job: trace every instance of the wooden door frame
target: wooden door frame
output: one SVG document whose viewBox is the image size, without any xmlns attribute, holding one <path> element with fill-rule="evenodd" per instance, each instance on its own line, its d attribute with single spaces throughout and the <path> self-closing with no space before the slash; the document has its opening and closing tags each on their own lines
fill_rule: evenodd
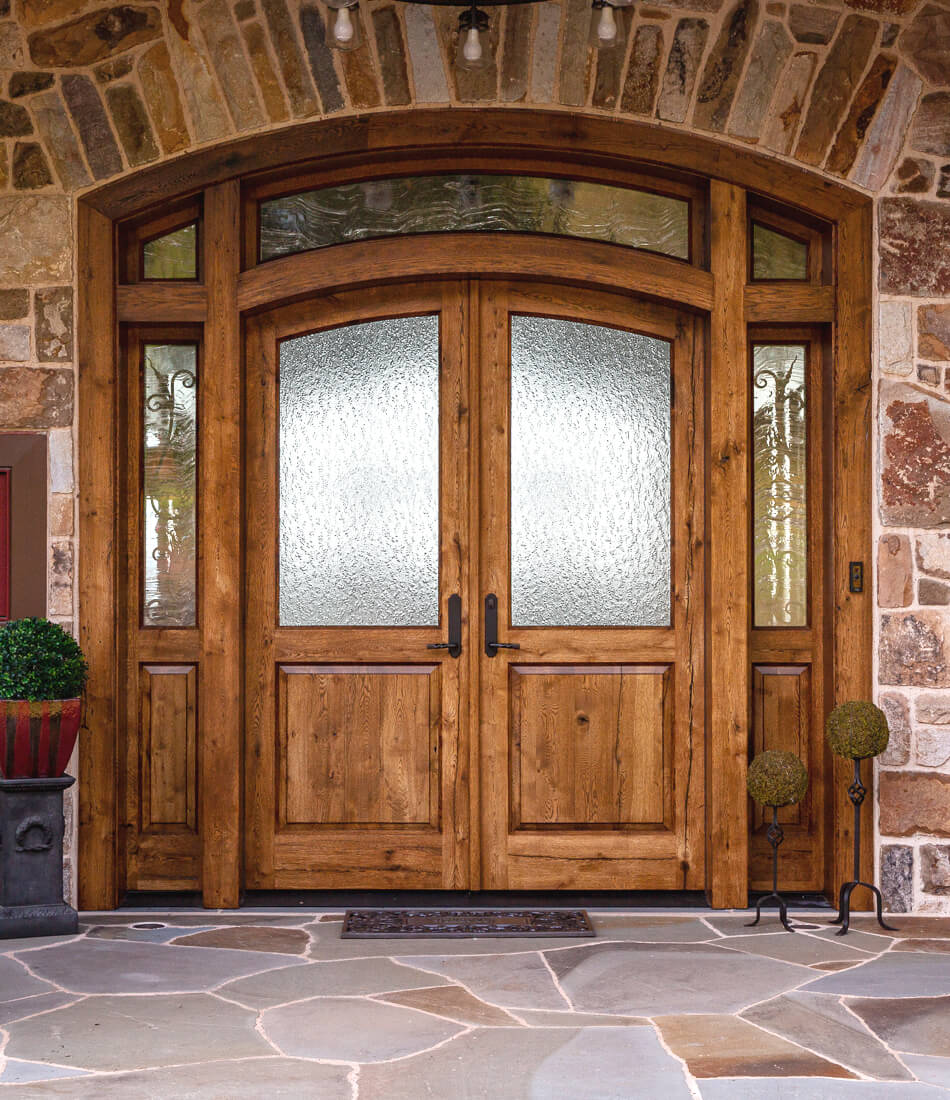
<svg viewBox="0 0 950 1100">
<path fill-rule="evenodd" d="M 748 413 L 742 355 L 746 322 L 773 320 L 779 303 L 785 323 L 825 323 L 833 329 L 831 414 L 834 529 L 827 568 L 832 616 L 833 702 L 871 694 L 872 608 L 870 589 L 855 595 L 848 588 L 848 562 L 871 559 L 871 281 L 872 200 L 824 177 L 705 137 L 622 120 L 551 111 L 465 108 L 404 111 L 314 122 L 240 139 L 139 171 L 78 199 L 77 272 L 78 409 L 80 506 L 79 631 L 90 666 L 79 768 L 79 889 L 82 908 L 113 908 L 122 893 L 117 786 L 121 701 L 118 507 L 120 322 L 204 322 L 206 358 L 235 363 L 241 359 L 240 315 L 293 297 L 286 287 L 304 287 L 306 294 L 405 273 L 407 241 L 339 246 L 332 269 L 320 253 L 306 253 L 241 270 L 241 178 L 315 167 L 334 158 L 356 177 L 371 164 L 400 164 L 409 156 L 447 163 L 461 153 L 504 167 L 525 160 L 595 171 L 618 180 L 642 172 L 685 172 L 709 179 L 709 270 L 592 242 L 546 242 L 545 269 L 530 271 L 519 239 L 474 240 L 464 256 L 430 274 L 541 275 L 648 293 L 709 315 L 707 403 L 717 414 L 707 427 L 707 531 L 746 529 L 749 506 Z M 748 646 L 750 588 L 747 562 L 714 537 L 708 545 L 707 722 L 707 839 L 714 852 L 706 887 L 716 908 L 745 905 L 749 829 L 745 786 L 750 704 Z M 203 453 L 216 461 L 216 493 L 205 492 L 202 582 L 202 706 L 205 714 L 241 714 L 240 563 L 227 550 L 239 540 L 240 522 L 240 385 L 221 378 L 205 390 L 206 405 L 214 409 Z M 202 882 L 205 905 L 235 907 L 240 898 L 241 728 L 239 720 L 200 731 Z M 203 283 L 115 285 L 120 268 L 118 222 L 203 190 L 205 240 L 218 242 L 205 259 Z M 830 223 L 833 285 L 748 284 L 745 249 L 747 192 L 783 203 Z M 849 876 L 851 831 L 846 762 L 835 760 L 826 887 Z M 865 878 L 873 868 L 873 800 L 866 802 L 863 858 Z"/>
</svg>

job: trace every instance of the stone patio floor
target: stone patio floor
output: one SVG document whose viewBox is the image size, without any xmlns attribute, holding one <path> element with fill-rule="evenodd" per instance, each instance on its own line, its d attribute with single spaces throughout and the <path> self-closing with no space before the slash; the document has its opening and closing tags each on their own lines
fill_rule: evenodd
<svg viewBox="0 0 950 1100">
<path fill-rule="evenodd" d="M 191 911 L 84 914 L 79 936 L 0 941 L 0 1100 L 10 1097 L 153 1098 L 316 1098 L 320 1100 L 523 1100 L 605 1100 L 640 1097 L 668 1100 L 815 1100 L 946 1097 L 950 1094 L 950 919 L 895 916 L 900 932 L 885 934 L 866 916 L 856 917 L 851 934 L 837 939 L 823 911 L 820 926 L 789 935 L 770 912 L 756 929 L 745 928 L 748 913 L 591 912 L 598 939 L 340 940 L 340 913 L 263 910 L 232 912 Z"/>
</svg>

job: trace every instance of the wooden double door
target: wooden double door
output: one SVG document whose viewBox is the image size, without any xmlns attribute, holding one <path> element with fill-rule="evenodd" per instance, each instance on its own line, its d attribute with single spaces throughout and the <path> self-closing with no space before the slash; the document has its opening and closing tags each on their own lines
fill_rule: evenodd
<svg viewBox="0 0 950 1100">
<path fill-rule="evenodd" d="M 627 296 L 538 283 L 469 280 L 354 290 L 277 309 L 248 321 L 246 351 L 245 884 L 250 889 L 359 888 L 460 889 L 700 889 L 704 886 L 703 422 L 701 325 L 691 315 Z"/>
</svg>

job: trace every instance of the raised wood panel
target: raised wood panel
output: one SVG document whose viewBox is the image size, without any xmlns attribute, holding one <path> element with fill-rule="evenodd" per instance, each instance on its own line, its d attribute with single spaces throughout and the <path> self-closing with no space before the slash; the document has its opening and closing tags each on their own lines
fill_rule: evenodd
<svg viewBox="0 0 950 1100">
<path fill-rule="evenodd" d="M 281 826 L 308 825 L 438 825 L 440 697 L 439 666 L 331 666 L 283 666 L 278 670 L 279 812 Z"/>
<path fill-rule="evenodd" d="M 197 754 L 196 750 L 197 672 L 195 665 L 143 665 L 140 669 L 140 756 L 141 774 L 140 787 L 141 827 L 143 831 L 157 829 L 195 832 L 197 823 Z"/>
<path fill-rule="evenodd" d="M 662 824 L 668 815 L 671 728 L 671 666 L 511 666 L 510 671 L 511 744 L 511 800 L 512 828 L 593 826 L 597 828 Z"/>
<path fill-rule="evenodd" d="M 810 761 L 810 729 L 812 700 L 811 669 L 807 666 L 755 666 L 753 670 L 753 717 L 752 756 L 764 751 L 783 751 L 797 754 L 808 769 Z M 782 825 L 801 825 L 807 821 L 807 811 L 804 803 L 779 808 L 779 820 Z M 753 819 L 755 828 L 771 823 L 771 809 L 756 805 Z"/>
</svg>

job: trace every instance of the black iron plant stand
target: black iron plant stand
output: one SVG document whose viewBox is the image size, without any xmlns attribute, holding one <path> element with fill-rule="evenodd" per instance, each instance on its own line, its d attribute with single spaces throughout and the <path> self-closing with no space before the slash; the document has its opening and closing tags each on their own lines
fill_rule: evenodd
<svg viewBox="0 0 950 1100">
<path fill-rule="evenodd" d="M 752 928 L 760 922 L 763 903 L 774 899 L 778 906 L 780 920 L 786 931 L 792 932 L 796 930 L 789 924 L 786 899 L 778 891 L 778 862 L 779 848 L 784 838 L 784 832 L 778 820 L 778 809 L 801 801 L 807 789 L 808 781 L 807 772 L 801 760 L 793 753 L 775 750 L 767 750 L 758 754 L 749 766 L 747 777 L 747 789 L 752 799 L 761 805 L 771 807 L 772 819 L 765 834 L 772 851 L 772 891 L 757 901 L 755 919 L 746 925 Z"/>
<path fill-rule="evenodd" d="M 760 922 L 762 904 L 773 899 L 778 903 L 780 921 L 787 931 L 794 933 L 795 929 L 789 923 L 787 913 L 787 904 L 783 896 L 778 892 L 778 850 L 784 838 L 784 832 L 778 821 L 778 805 L 772 805 L 772 821 L 767 830 L 766 837 L 772 849 L 772 892 L 762 897 L 757 901 L 755 919 L 747 924 L 748 928 L 755 926 Z"/>
<path fill-rule="evenodd" d="M 843 935 L 847 933 L 849 928 L 851 895 L 857 887 L 864 887 L 873 893 L 876 903 L 876 914 L 879 925 L 886 930 L 897 931 L 895 927 L 886 923 L 883 918 L 883 900 L 881 890 L 874 884 L 861 880 L 860 875 L 861 821 L 860 813 L 867 791 L 861 779 L 860 770 L 860 758 L 853 758 L 854 778 L 848 789 L 848 794 L 854 808 L 853 843 L 853 879 L 842 884 L 839 894 L 838 914 L 831 923 L 843 925 L 836 934 Z"/>
</svg>

